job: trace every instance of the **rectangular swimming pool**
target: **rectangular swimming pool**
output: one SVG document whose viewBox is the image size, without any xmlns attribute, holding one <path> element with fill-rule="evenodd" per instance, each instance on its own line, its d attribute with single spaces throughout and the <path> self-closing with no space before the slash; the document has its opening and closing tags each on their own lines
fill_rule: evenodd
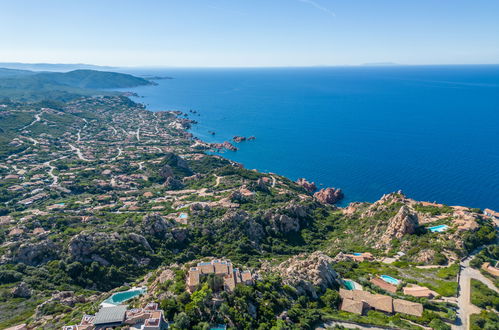
<svg viewBox="0 0 499 330">
<path fill-rule="evenodd" d="M 429 227 L 429 230 L 432 232 L 442 232 L 448 229 L 448 226 L 446 225 L 439 225 L 437 226 Z"/>
</svg>

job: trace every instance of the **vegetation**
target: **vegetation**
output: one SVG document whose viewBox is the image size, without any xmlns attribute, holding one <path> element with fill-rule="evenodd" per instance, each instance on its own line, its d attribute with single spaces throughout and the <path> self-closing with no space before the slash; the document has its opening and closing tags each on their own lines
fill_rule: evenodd
<svg viewBox="0 0 499 330">
<path fill-rule="evenodd" d="M 475 305 L 479 307 L 484 309 L 488 308 L 492 308 L 499 312 L 499 294 L 489 288 L 479 280 L 471 279 L 471 302 Z"/>
</svg>

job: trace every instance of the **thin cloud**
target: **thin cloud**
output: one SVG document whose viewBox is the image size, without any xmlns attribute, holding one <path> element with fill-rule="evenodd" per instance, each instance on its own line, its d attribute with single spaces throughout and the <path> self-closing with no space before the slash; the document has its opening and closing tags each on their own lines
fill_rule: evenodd
<svg viewBox="0 0 499 330">
<path fill-rule="evenodd" d="M 297 0 L 299 1 L 310 5 L 334 17 L 336 17 L 336 14 L 331 10 L 321 5 L 315 1 L 313 0 Z"/>
</svg>

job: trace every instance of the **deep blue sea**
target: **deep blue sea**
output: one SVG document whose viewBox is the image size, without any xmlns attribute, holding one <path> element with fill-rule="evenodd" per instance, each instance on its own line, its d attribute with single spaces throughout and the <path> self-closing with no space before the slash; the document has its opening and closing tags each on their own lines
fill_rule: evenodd
<svg viewBox="0 0 499 330">
<path fill-rule="evenodd" d="M 345 204 L 351 201 L 375 201 L 385 193 L 401 189 L 410 197 L 420 200 L 441 202 L 446 204 L 499 209 L 499 66 L 394 66 L 390 67 L 355 67 L 252 69 L 178 69 L 136 70 L 131 73 L 174 77 L 157 81 L 160 85 L 130 89 L 143 97 L 134 100 L 146 104 L 150 110 L 196 110 L 200 115 L 189 115 L 200 123 L 191 130 L 194 135 L 210 142 L 229 140 L 235 135 L 256 136 L 256 141 L 238 143 L 238 152 L 225 152 L 224 156 L 244 164 L 246 168 L 275 172 L 293 179 L 304 177 L 323 187 L 331 186 L 342 188 L 345 194 Z M 207 131 L 216 131 L 213 137 Z"/>
</svg>

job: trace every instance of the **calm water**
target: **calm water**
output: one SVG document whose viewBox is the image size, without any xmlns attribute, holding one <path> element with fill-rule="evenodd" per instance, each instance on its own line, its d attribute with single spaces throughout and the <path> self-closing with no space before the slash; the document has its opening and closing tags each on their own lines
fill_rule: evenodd
<svg viewBox="0 0 499 330">
<path fill-rule="evenodd" d="M 150 110 L 180 109 L 185 111 L 192 109 L 197 110 L 201 116 L 190 116 L 200 122 L 192 131 L 195 135 L 210 142 L 229 140 L 233 135 L 256 136 L 257 140 L 239 144 L 240 151 L 224 153 L 226 157 L 242 163 L 248 168 L 277 172 L 293 179 L 304 177 L 321 185 L 339 187 L 345 191 L 346 201 L 374 201 L 383 194 L 401 189 L 409 196 L 419 200 L 438 201 L 446 204 L 499 209 L 499 66 L 452 66 L 448 67 L 388 67 L 257 69 L 179 69 L 132 72 L 136 74 L 166 75 L 175 78 L 170 80 L 158 80 L 159 86 L 132 89 L 142 96 L 137 101 L 147 104 Z M 207 133 L 211 130 L 217 132 L 214 137 Z"/>
</svg>

